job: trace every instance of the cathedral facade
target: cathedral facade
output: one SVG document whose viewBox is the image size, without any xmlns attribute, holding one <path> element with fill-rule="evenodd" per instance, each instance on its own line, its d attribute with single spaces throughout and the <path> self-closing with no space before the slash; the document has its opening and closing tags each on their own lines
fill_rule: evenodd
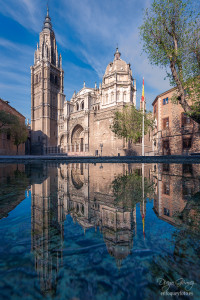
<svg viewBox="0 0 200 300">
<path fill-rule="evenodd" d="M 64 87 L 63 82 L 64 76 L 64 72 L 62 68 L 62 57 L 58 55 L 57 47 L 54 33 L 48 11 L 45 19 L 43 29 L 40 35 L 40 41 L 35 52 L 34 66 L 31 67 L 31 104 L 32 118 L 31 122 L 32 132 L 32 154 L 40 154 L 63 153 L 70 155 L 126 155 L 133 154 L 137 155 L 141 154 L 141 143 L 136 144 L 132 144 L 124 139 L 118 139 L 111 130 L 112 120 L 116 110 L 122 110 L 125 105 L 136 104 L 136 80 L 133 80 L 131 66 L 121 59 L 121 54 L 117 48 L 114 56 L 114 60 L 108 64 L 101 83 L 98 88 L 95 82 L 95 88 L 89 88 L 85 86 L 77 93 L 75 91 L 70 101 L 66 101 L 64 93 Z M 146 149 L 146 153 L 150 148 L 150 142 Z"/>
</svg>

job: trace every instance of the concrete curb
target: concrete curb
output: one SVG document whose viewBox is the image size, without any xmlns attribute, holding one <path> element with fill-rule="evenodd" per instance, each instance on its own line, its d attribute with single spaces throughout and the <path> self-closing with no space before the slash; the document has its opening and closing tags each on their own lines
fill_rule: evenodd
<svg viewBox="0 0 200 300">
<path fill-rule="evenodd" d="M 185 163 L 183 164 L 192 163 L 200 163 L 200 155 L 186 156 L 173 155 L 169 156 L 119 156 L 121 157 L 115 156 L 111 157 L 111 156 L 96 157 L 92 156 L 86 156 L 80 157 L 59 155 L 57 156 L 47 156 L 0 156 L 0 163 L 15 163 L 13 162 L 20 163 L 18 162 L 25 163 L 42 161 L 47 162 L 76 163 L 113 163 Z"/>
</svg>

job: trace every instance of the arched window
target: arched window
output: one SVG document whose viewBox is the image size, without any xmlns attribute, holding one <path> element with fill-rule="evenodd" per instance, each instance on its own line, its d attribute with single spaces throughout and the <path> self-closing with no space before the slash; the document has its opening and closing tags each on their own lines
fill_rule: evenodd
<svg viewBox="0 0 200 300">
<path fill-rule="evenodd" d="M 77 102 L 76 106 L 77 112 L 79 109 L 79 104 Z"/>
<path fill-rule="evenodd" d="M 83 111 L 84 107 L 84 100 L 81 104 L 81 108 Z"/>
</svg>

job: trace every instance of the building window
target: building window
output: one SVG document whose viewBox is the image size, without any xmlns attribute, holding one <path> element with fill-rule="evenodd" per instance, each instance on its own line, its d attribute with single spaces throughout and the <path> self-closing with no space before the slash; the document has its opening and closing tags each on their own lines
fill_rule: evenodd
<svg viewBox="0 0 200 300">
<path fill-rule="evenodd" d="M 56 86 L 58 83 L 58 78 L 59 77 L 55 76 L 55 82 Z"/>
<path fill-rule="evenodd" d="M 168 98 L 169 97 L 163 99 L 163 105 L 169 104 L 168 103 Z"/>
<path fill-rule="evenodd" d="M 7 140 L 10 140 L 11 136 L 9 132 L 7 134 Z"/>
<path fill-rule="evenodd" d="M 155 104 L 154 109 L 154 115 L 156 112 L 157 106 Z"/>
<path fill-rule="evenodd" d="M 117 95 L 117 101 L 120 101 L 120 92 L 118 90 Z"/>
<path fill-rule="evenodd" d="M 193 172 L 192 164 L 183 164 L 183 174 L 192 174 Z"/>
<path fill-rule="evenodd" d="M 169 182 L 164 182 L 163 185 L 163 194 L 168 195 L 170 195 L 170 186 Z"/>
<path fill-rule="evenodd" d="M 77 102 L 76 107 L 77 112 L 79 109 L 79 104 Z"/>
<path fill-rule="evenodd" d="M 164 215 L 169 216 L 170 216 L 170 210 L 166 208 L 164 208 Z"/>
<path fill-rule="evenodd" d="M 183 138 L 183 149 L 190 149 L 192 144 L 192 139 L 190 138 Z"/>
<path fill-rule="evenodd" d="M 169 172 L 170 168 L 170 165 L 165 163 L 164 165 L 163 163 L 163 172 Z"/>
<path fill-rule="evenodd" d="M 114 93 L 111 93 L 111 102 L 115 101 L 114 100 Z"/>
<path fill-rule="evenodd" d="M 54 83 L 54 76 L 51 72 L 50 74 L 50 82 L 53 83 Z"/>
<path fill-rule="evenodd" d="M 182 121 L 182 126 L 186 125 L 191 124 L 191 119 L 186 113 L 182 113 L 181 115 Z"/>
<path fill-rule="evenodd" d="M 81 104 L 81 108 L 83 111 L 84 107 L 84 100 Z"/>
<path fill-rule="evenodd" d="M 169 127 L 169 117 L 165 118 L 163 120 L 163 129 L 168 129 Z"/>
</svg>

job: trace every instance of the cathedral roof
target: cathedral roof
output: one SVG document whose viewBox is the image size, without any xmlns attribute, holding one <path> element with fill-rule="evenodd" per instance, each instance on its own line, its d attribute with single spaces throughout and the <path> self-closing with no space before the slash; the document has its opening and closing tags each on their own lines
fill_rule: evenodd
<svg viewBox="0 0 200 300">
<path fill-rule="evenodd" d="M 47 6 L 47 14 L 45 18 L 43 29 L 49 29 L 51 32 L 52 28 L 51 19 L 49 16 L 49 10 Z"/>
<path fill-rule="evenodd" d="M 110 74 L 114 72 L 127 72 L 125 73 L 129 72 L 130 68 L 130 64 L 128 64 L 123 60 L 121 58 L 121 54 L 118 49 L 117 47 L 116 50 L 116 51 L 114 55 L 114 61 L 108 64 L 108 65 L 106 69 L 105 74 L 104 76 L 108 76 Z"/>
</svg>

